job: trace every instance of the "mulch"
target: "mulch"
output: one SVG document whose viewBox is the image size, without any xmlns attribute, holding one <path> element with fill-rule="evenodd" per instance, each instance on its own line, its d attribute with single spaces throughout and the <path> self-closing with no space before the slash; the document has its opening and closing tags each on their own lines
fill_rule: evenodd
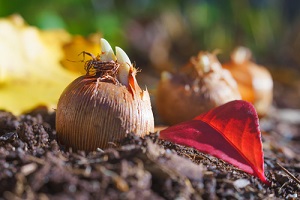
<svg viewBox="0 0 300 200">
<path fill-rule="evenodd" d="M 261 126 L 265 159 L 265 175 L 271 182 L 271 186 L 264 185 L 256 178 L 244 172 L 221 160 L 190 148 L 157 139 L 159 133 L 154 133 L 142 139 L 130 134 L 123 140 L 121 146 L 87 153 L 82 151 L 74 152 L 65 149 L 57 143 L 55 128 L 55 113 L 49 113 L 43 109 L 39 109 L 30 113 L 19 116 L 15 116 L 8 112 L 0 111 L 0 199 L 297 199 L 300 195 L 300 124 L 289 121 L 284 116 L 280 110 L 274 109 L 272 115 L 261 120 Z"/>
</svg>

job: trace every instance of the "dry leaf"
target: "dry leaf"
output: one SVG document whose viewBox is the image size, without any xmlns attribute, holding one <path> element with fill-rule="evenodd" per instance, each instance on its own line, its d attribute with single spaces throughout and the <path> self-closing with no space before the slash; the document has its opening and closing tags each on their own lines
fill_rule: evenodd
<svg viewBox="0 0 300 200">
<path fill-rule="evenodd" d="M 64 88 L 79 75 L 69 71 L 61 66 L 60 61 L 63 57 L 62 45 L 71 40 L 71 35 L 62 30 L 58 31 L 42 31 L 34 27 L 27 25 L 19 15 L 14 15 L 10 17 L 0 19 L 0 104 L 0 108 L 18 114 L 31 109 L 39 105 L 45 105 L 51 108 L 55 108 L 58 99 Z"/>
<path fill-rule="evenodd" d="M 239 168 L 244 171 L 257 177 L 265 184 L 270 185 L 270 183 L 266 178 L 264 172 L 264 154 L 262 146 L 261 133 L 259 127 L 259 121 L 258 116 L 254 107 L 251 103 L 241 100 L 236 100 L 224 104 L 196 117 L 192 120 L 175 125 L 161 131 L 158 138 L 182 145 L 192 147 L 202 152 L 207 153 L 223 160 Z"/>
</svg>

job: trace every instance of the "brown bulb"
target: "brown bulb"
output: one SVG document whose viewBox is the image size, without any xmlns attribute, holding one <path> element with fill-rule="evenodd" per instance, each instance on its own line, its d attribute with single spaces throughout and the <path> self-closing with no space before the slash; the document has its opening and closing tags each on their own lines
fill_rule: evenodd
<svg viewBox="0 0 300 200">
<path fill-rule="evenodd" d="M 231 60 L 229 63 L 223 64 L 223 67 L 229 70 L 237 82 L 238 84 L 238 88 L 242 97 L 242 99 L 253 103 L 256 109 L 259 116 L 261 117 L 265 115 L 268 111 L 272 103 L 273 97 L 273 81 L 270 73 L 265 67 L 258 65 L 251 60 L 252 55 L 250 50 L 244 47 L 237 47 L 233 52 L 231 56 Z"/>
<path fill-rule="evenodd" d="M 168 124 L 174 124 L 192 119 L 198 115 L 218 106 L 230 101 L 239 99 L 241 98 L 235 81 L 228 70 L 223 69 L 216 56 L 207 52 L 201 52 L 196 56 L 191 58 L 188 64 L 175 73 L 163 72 L 161 78 L 157 91 L 156 103 L 159 115 L 162 121 Z"/>
<path fill-rule="evenodd" d="M 140 88 L 135 79 L 136 71 L 124 51 L 117 47 L 116 55 L 115 57 L 109 44 L 102 39 L 101 42 L 102 52 L 99 56 L 91 58 L 93 59 L 86 62 L 87 75 L 79 77 L 70 84 L 63 92 L 59 100 L 56 113 L 56 128 L 58 139 L 60 143 L 75 150 L 84 150 L 91 151 L 97 148 L 107 148 L 115 145 L 129 133 L 133 133 L 139 136 L 143 136 L 154 131 L 154 120 L 148 91 L 144 91 Z"/>
</svg>

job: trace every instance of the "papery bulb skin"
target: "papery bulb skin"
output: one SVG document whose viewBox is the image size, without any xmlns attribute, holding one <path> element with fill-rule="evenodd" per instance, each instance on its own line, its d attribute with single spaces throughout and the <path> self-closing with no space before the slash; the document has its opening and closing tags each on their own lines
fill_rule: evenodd
<svg viewBox="0 0 300 200">
<path fill-rule="evenodd" d="M 119 81 L 118 76 L 119 67 L 123 64 L 116 60 L 107 60 L 116 58 L 112 56 L 111 51 L 107 51 L 110 55 L 106 56 L 102 54 L 95 58 L 99 65 L 92 67 L 93 75 L 90 71 L 85 75 L 80 77 L 73 81 L 63 92 L 59 100 L 56 113 L 56 129 L 59 142 L 69 148 L 76 150 L 81 150 L 92 151 L 98 148 L 104 149 L 110 147 L 114 147 L 129 133 L 133 133 L 141 137 L 151 132 L 154 132 L 154 121 L 149 94 L 147 90 L 143 91 L 139 86 L 135 78 L 135 70 L 132 65 L 128 72 L 128 79 L 126 85 Z M 122 81 L 127 81 L 124 77 Z M 105 69 L 111 69 L 106 72 Z M 102 53 L 104 50 L 102 45 Z M 86 65 L 91 64 L 87 62 Z"/>
<path fill-rule="evenodd" d="M 215 55 L 207 52 L 201 52 L 196 56 L 191 58 L 188 64 L 175 73 L 163 72 L 157 90 L 156 103 L 158 112 L 160 117 L 163 122 L 170 125 L 175 124 L 192 119 L 200 114 L 205 112 L 213 108 L 233 100 L 237 100 L 241 98 L 235 81 L 228 70 L 223 69 Z"/>
<path fill-rule="evenodd" d="M 273 82 L 272 77 L 269 71 L 263 66 L 257 64 L 251 61 L 252 55 L 251 51 L 245 47 L 237 47 L 233 52 L 231 56 L 231 61 L 227 63 L 223 64 L 223 67 L 229 70 L 234 78 L 237 82 L 238 86 L 242 99 L 252 103 L 255 107 L 259 116 L 262 117 L 266 115 L 272 104 L 273 98 Z"/>
</svg>

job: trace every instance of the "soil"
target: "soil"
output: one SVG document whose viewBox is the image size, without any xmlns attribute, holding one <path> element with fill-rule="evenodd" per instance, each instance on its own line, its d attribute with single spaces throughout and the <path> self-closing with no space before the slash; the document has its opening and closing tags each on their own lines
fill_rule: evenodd
<svg viewBox="0 0 300 200">
<path fill-rule="evenodd" d="M 193 149 L 157 139 L 159 133 L 154 133 L 142 139 L 131 134 L 127 136 L 119 147 L 87 153 L 82 151 L 74 152 L 65 149 L 57 143 L 55 128 L 55 113 L 49 113 L 44 109 L 40 109 L 17 117 L 8 112 L 0 111 L 0 199 L 297 199 L 300 195 L 300 186 L 299 182 L 300 176 L 300 124 L 288 120 L 281 110 L 274 109 L 272 115 L 277 117 L 267 117 L 261 120 L 261 125 L 265 158 L 265 173 L 268 179 L 272 182 L 271 186 L 264 185 L 256 178 L 244 172 L 221 160 Z"/>
</svg>

